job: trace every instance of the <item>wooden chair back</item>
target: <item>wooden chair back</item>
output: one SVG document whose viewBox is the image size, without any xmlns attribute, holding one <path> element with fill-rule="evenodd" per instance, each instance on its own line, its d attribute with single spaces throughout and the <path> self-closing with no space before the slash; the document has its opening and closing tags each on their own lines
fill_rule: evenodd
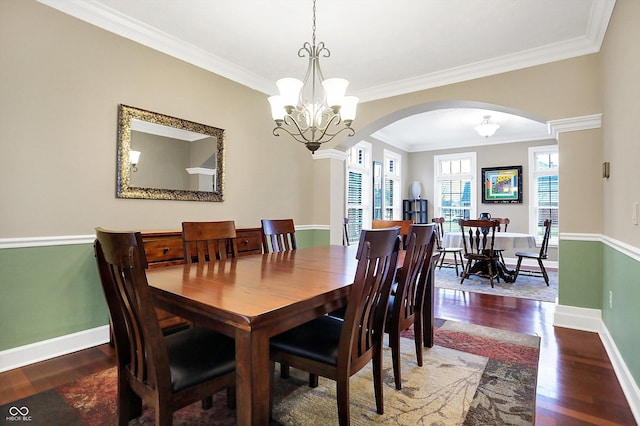
<svg viewBox="0 0 640 426">
<path fill-rule="evenodd" d="M 220 260 L 224 260 L 230 257 L 237 257 L 238 253 L 236 241 L 236 231 L 234 221 L 219 221 L 215 222 L 182 222 L 182 233 L 185 263 L 192 263 L 195 258 L 198 262 L 202 262 Z"/>
<path fill-rule="evenodd" d="M 461 229 L 463 240 L 463 247 L 466 258 L 478 260 L 479 259 L 485 260 L 488 258 L 493 258 L 496 254 L 494 250 L 495 234 L 498 223 L 493 220 L 482 220 L 478 219 L 472 220 L 468 220 L 460 219 L 459 224 Z"/>
<path fill-rule="evenodd" d="M 171 394 L 171 378 L 169 372 L 169 360 L 164 338 L 157 319 L 152 298 L 145 275 L 146 259 L 140 232 L 112 232 L 97 227 L 94 247 L 99 273 L 109 310 L 119 369 L 119 374 L 125 373 L 126 378 L 119 378 L 119 381 L 125 379 L 134 388 L 150 387 L 166 394 Z"/>
<path fill-rule="evenodd" d="M 552 220 L 548 219 L 547 218 L 544 222 L 544 224 L 545 230 L 540 251 L 539 257 L 542 259 L 547 259 L 548 248 L 551 230 L 552 224 Z"/>
<path fill-rule="evenodd" d="M 343 218 L 343 245 L 348 246 L 350 245 L 349 238 L 349 219 L 350 218 L 347 217 Z"/>
<path fill-rule="evenodd" d="M 402 238 L 403 243 L 402 248 L 406 248 L 407 238 L 409 231 L 410 226 L 415 222 L 412 220 L 372 220 L 372 229 L 377 229 L 390 228 L 398 226 L 400 227 L 400 234 Z"/>
<path fill-rule="evenodd" d="M 442 240 L 443 242 L 444 234 L 444 226 L 445 218 L 443 217 L 434 217 L 431 222 L 435 224 L 435 226 L 436 248 L 439 250 L 443 249 Z"/>
<path fill-rule="evenodd" d="M 392 285 L 395 278 L 400 247 L 399 226 L 388 229 L 366 230 L 361 231 L 356 257 L 358 262 L 343 321 L 327 315 L 319 317 L 271 339 L 270 356 L 273 361 L 282 363 L 308 371 L 311 375 L 310 382 L 316 386 L 318 375 L 337 381 L 337 397 L 339 425 L 349 425 L 349 378 L 373 361 L 374 386 L 377 412 L 383 414 L 382 354 L 385 322 Z M 328 333 L 325 339 L 318 340 L 317 335 L 319 328 Z"/>
<path fill-rule="evenodd" d="M 508 218 L 492 218 L 490 219 L 498 222 L 497 231 L 498 232 L 507 232 L 508 225 L 510 224 L 510 219 Z"/>
<path fill-rule="evenodd" d="M 381 345 L 391 288 L 396 275 L 397 261 L 400 247 L 399 228 L 395 227 L 389 229 L 367 230 L 362 231 L 356 256 L 358 263 L 345 314 L 343 327 L 340 339 L 340 345 L 338 358 L 347 364 L 362 365 L 363 361 L 371 360 L 375 350 L 376 345 Z"/>
<path fill-rule="evenodd" d="M 230 404 L 235 404 L 235 341 L 203 327 L 195 327 L 164 337 L 157 318 L 145 271 L 147 263 L 140 232 L 115 232 L 96 227 L 96 237 L 94 248 L 99 274 L 107 302 L 116 349 L 118 373 L 117 423 L 124 426 L 142 413 L 142 400 L 154 408 L 155 424 L 171 425 L 174 411 L 201 400 L 204 408 L 211 407 L 213 393 L 226 388 Z"/>
<path fill-rule="evenodd" d="M 401 389 L 400 351 L 400 333 L 414 324 L 414 337 L 417 360 L 420 367 L 423 363 L 422 356 L 422 314 L 424 310 L 425 296 L 427 292 L 426 288 L 432 265 L 432 259 L 436 238 L 436 224 L 415 224 L 410 226 L 405 256 L 402 267 L 398 273 L 398 285 L 393 296 L 392 308 L 386 323 L 386 329 L 389 334 L 389 344 L 392 350 L 393 365 L 396 389 Z"/>
<path fill-rule="evenodd" d="M 295 236 L 295 227 L 293 219 L 280 219 L 270 220 L 264 219 L 260 222 L 262 223 L 263 237 L 263 253 L 288 251 L 297 249 L 297 244 Z"/>
</svg>

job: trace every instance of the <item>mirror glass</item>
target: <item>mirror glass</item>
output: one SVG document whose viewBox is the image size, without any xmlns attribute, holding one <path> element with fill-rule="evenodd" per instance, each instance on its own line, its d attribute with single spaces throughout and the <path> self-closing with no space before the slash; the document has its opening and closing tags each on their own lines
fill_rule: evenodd
<svg viewBox="0 0 640 426">
<path fill-rule="evenodd" d="M 117 190 L 117 198 L 132 198 L 201 201 L 223 201 L 224 153 L 224 130 L 217 128 L 120 104 L 119 114 Z"/>
</svg>

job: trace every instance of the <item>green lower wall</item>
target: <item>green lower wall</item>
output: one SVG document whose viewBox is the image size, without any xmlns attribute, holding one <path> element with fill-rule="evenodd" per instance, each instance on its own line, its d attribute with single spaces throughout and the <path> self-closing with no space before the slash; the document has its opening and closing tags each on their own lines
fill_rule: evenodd
<svg viewBox="0 0 640 426">
<path fill-rule="evenodd" d="M 559 245 L 559 283 L 558 300 L 560 305 L 572 306 L 597 309 L 601 309 L 602 305 L 603 272 L 602 251 L 603 243 L 595 241 L 569 241 L 561 239 Z"/>
<path fill-rule="evenodd" d="M 640 385 L 640 333 L 637 327 L 640 325 L 640 310 L 638 306 L 640 302 L 640 262 L 610 247 L 605 245 L 603 249 L 603 267 L 604 283 L 602 296 L 603 304 L 602 310 L 603 320 L 606 326 L 636 383 Z M 609 291 L 612 291 L 612 307 L 609 306 Z"/>
<path fill-rule="evenodd" d="M 640 310 L 638 306 L 640 299 L 640 262 L 600 241 L 573 241 L 561 240 L 559 247 L 559 305 L 597 309 L 601 311 L 603 321 L 619 352 L 636 383 L 640 383 L 640 339 L 637 327 L 640 323 Z M 609 306 L 609 291 L 612 291 L 612 307 Z"/>
<path fill-rule="evenodd" d="M 95 263 L 92 244 L 4 249 L 0 251 L 0 351 L 9 349 L 85 330 L 108 324 L 108 314 Z M 299 248 L 329 244 L 329 230 L 302 230 L 295 233 Z"/>
<path fill-rule="evenodd" d="M 108 314 L 98 275 L 91 244 L 76 245 L 6 249 L 0 250 L 0 322 L 2 329 L 0 336 L 0 351 L 108 324 Z"/>
</svg>

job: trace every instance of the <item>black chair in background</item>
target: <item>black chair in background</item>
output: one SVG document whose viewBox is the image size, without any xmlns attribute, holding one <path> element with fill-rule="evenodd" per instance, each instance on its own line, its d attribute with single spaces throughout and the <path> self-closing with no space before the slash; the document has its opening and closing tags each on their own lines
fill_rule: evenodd
<svg viewBox="0 0 640 426">
<path fill-rule="evenodd" d="M 433 218 L 432 222 L 436 224 L 436 242 L 437 246 L 436 247 L 437 251 L 441 254 L 440 259 L 439 268 L 442 268 L 445 259 L 447 254 L 451 254 L 453 255 L 456 272 L 456 275 L 459 276 L 458 269 L 458 258 L 459 258 L 462 271 L 464 271 L 463 251 L 462 247 L 445 247 L 443 243 L 444 233 L 444 229 L 445 217 L 440 217 L 438 218 Z"/>
<path fill-rule="evenodd" d="M 514 279 L 515 280 L 521 272 L 521 265 L 523 258 L 537 259 L 540 271 L 527 271 L 527 274 L 543 277 L 548 287 L 549 285 L 549 278 L 542 260 L 547 259 L 547 254 L 552 222 L 551 220 L 547 219 L 544 222 L 545 230 L 541 247 L 539 252 L 535 253 L 529 252 L 516 252 L 515 254 L 518 258 Z"/>
</svg>

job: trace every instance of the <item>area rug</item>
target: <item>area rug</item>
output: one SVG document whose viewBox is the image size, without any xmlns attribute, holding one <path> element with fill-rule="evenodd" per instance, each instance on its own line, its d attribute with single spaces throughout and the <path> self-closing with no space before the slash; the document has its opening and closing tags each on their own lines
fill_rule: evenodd
<svg viewBox="0 0 640 426">
<path fill-rule="evenodd" d="M 390 350 L 385 346 L 384 363 L 384 415 L 376 415 L 371 369 L 367 367 L 350 379 L 351 421 L 354 425 L 384 424 L 395 425 L 533 425 L 535 420 L 536 381 L 540 338 L 533 336 L 451 321 L 436 320 L 435 347 L 424 349 L 424 367 L 417 367 L 410 330 L 402 339 L 402 369 L 403 387 L 401 391 L 395 391 Z M 26 414 L 30 425 L 114 425 L 116 408 L 116 369 L 112 368 L 59 387 L 0 407 L 0 424 L 24 424 Z M 335 382 L 320 377 L 318 388 L 308 388 L 306 373 L 292 369 L 290 379 L 275 378 L 274 415 L 273 425 L 337 425 Z M 199 402 L 174 413 L 174 425 L 235 425 L 235 412 L 226 407 L 226 394 L 222 392 L 214 396 L 214 407 L 209 410 L 201 410 Z M 145 406 L 143 415 L 129 425 L 153 425 L 153 410 Z"/>
<path fill-rule="evenodd" d="M 473 292 L 495 295 L 530 299 L 548 302 L 555 302 L 557 298 L 558 288 L 558 273 L 555 271 L 548 271 L 549 279 L 549 286 L 547 286 L 543 278 L 522 274 L 519 275 L 514 283 L 505 283 L 502 279 L 498 282 L 494 280 L 494 288 L 491 287 L 489 279 L 484 277 L 474 276 L 465 279 L 464 283 L 460 285 L 460 276 L 456 276 L 455 268 L 442 267 L 436 269 L 436 278 L 435 283 L 436 287 L 440 288 Z"/>
</svg>

